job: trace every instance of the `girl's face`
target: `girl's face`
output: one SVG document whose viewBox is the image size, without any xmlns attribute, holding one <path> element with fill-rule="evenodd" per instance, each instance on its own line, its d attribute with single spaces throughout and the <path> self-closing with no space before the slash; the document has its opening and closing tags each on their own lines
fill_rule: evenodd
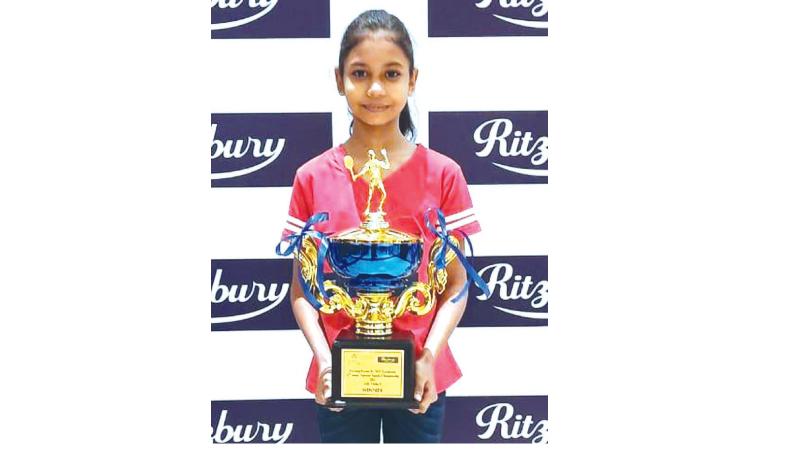
<svg viewBox="0 0 800 450">
<path fill-rule="evenodd" d="M 380 126 L 396 122 L 407 101 L 408 96 L 413 94 L 417 76 L 417 69 L 410 73 L 410 62 L 401 48 L 389 39 L 387 32 L 380 31 L 368 34 L 361 42 L 351 50 L 344 61 L 342 74 L 336 68 L 336 79 L 339 92 L 345 95 L 349 106 L 355 120 L 374 126 Z"/>
</svg>

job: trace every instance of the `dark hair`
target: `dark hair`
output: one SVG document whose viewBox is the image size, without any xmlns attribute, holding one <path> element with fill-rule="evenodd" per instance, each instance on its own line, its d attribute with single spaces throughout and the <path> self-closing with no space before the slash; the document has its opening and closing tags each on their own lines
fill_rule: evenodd
<svg viewBox="0 0 800 450">
<path fill-rule="evenodd" d="M 384 30 L 394 35 L 391 40 L 403 50 L 410 63 L 409 73 L 413 73 L 414 65 L 413 49 L 410 36 L 404 24 L 395 16 L 383 10 L 369 10 L 362 13 L 349 24 L 342 38 L 339 56 L 339 72 L 343 76 L 344 61 L 352 49 L 360 43 L 369 33 Z M 399 126 L 401 133 L 413 140 L 415 136 L 415 128 L 411 118 L 408 102 L 400 113 Z M 352 135 L 353 124 L 351 120 L 350 131 Z"/>
</svg>

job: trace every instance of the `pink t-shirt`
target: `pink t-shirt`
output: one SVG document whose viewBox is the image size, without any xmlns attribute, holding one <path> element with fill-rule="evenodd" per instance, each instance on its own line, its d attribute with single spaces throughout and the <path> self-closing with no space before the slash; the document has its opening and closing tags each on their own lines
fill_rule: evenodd
<svg viewBox="0 0 800 450">
<path fill-rule="evenodd" d="M 427 282 L 428 251 L 436 236 L 426 228 L 423 216 L 427 208 L 440 208 L 446 217 L 448 232 L 459 230 L 468 235 L 476 233 L 480 230 L 463 174 L 458 164 L 446 156 L 418 144 L 411 158 L 383 179 L 387 195 L 384 207 L 385 217 L 391 228 L 422 237 L 424 243 L 423 256 L 418 275 L 419 281 Z M 282 236 L 298 233 L 312 215 L 327 211 L 330 219 L 314 226 L 317 231 L 333 234 L 355 228 L 361 224 L 368 194 L 368 184 L 363 177 L 353 181 L 343 162 L 345 147 L 339 145 L 310 160 L 298 169 L 294 181 L 287 222 Z M 393 321 L 393 329 L 411 331 L 415 337 L 415 350 L 417 355 L 421 354 L 435 314 L 431 312 L 421 317 L 406 313 Z M 447 344 L 445 344 L 435 362 L 435 380 L 438 392 L 442 392 L 461 377 L 461 372 Z M 353 325 L 354 321 L 342 310 L 334 314 L 320 314 L 320 322 L 330 347 L 340 331 Z M 315 393 L 318 370 L 316 358 L 312 358 L 307 378 L 307 391 Z M 379 201 L 381 193 L 376 189 L 373 200 L 373 210 Z M 430 214 L 431 223 L 436 224 L 435 214 Z"/>
</svg>

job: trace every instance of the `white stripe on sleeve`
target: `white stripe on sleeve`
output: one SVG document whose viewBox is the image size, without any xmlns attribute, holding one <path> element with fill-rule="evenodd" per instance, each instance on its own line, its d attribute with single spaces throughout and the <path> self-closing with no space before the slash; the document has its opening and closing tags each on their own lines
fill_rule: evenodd
<svg viewBox="0 0 800 450">
<path fill-rule="evenodd" d="M 470 215 L 474 214 L 474 208 L 470 208 L 468 209 L 458 213 L 456 213 L 446 217 L 445 218 L 446 223 L 450 224 L 450 223 L 461 219 Z"/>
<path fill-rule="evenodd" d="M 302 221 L 291 216 L 288 216 L 287 221 L 289 223 L 297 226 L 301 228 L 303 228 L 306 224 L 306 222 Z"/>
<path fill-rule="evenodd" d="M 289 223 L 288 222 L 285 226 L 285 229 L 292 232 L 296 233 L 300 233 L 302 230 L 301 228 Z"/>
<path fill-rule="evenodd" d="M 464 218 L 453 222 L 448 224 L 447 225 L 448 230 L 455 230 L 464 226 L 472 223 L 478 220 L 476 215 L 471 215 Z M 439 229 L 438 225 L 436 229 Z"/>
</svg>

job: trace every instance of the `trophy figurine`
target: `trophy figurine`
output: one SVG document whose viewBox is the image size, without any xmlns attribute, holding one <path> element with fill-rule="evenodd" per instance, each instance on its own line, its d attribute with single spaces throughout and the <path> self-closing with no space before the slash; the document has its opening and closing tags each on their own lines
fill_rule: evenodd
<svg viewBox="0 0 800 450">
<path fill-rule="evenodd" d="M 447 234 L 448 245 L 439 236 L 430 248 L 427 283 L 415 281 L 423 250 L 423 239 L 389 228 L 383 208 L 387 195 L 382 179 L 383 171 L 390 167 L 387 152 L 382 149 L 383 160 L 377 159 L 375 150 L 368 150 L 369 159 L 357 174 L 353 170 L 353 158 L 345 156 L 344 163 L 353 180 L 364 177 L 369 184 L 369 194 L 362 224 L 357 228 L 330 236 L 313 232 L 296 236 L 295 256 L 299 262 L 301 283 L 308 299 L 322 314 L 332 314 L 343 309 L 355 322 L 355 327 L 344 330 L 336 337 L 332 350 L 332 393 L 329 405 L 333 407 L 363 407 L 416 408 L 418 404 L 413 397 L 416 359 L 413 335 L 408 331 L 393 330 L 392 321 L 404 314 L 424 315 L 431 312 L 447 283 L 446 266 L 456 257 L 457 241 Z M 320 261 L 328 261 L 341 285 L 333 280 L 322 280 Z M 376 188 L 381 195 L 377 209 L 373 210 L 372 205 Z M 318 245 L 311 233 L 321 241 Z"/>
<path fill-rule="evenodd" d="M 353 158 L 348 154 L 344 158 L 345 167 L 349 170 L 353 181 L 363 176 L 369 175 L 369 191 L 364 214 L 368 222 L 375 221 L 377 216 L 383 217 L 383 205 L 386 199 L 386 191 L 382 181 L 382 170 L 388 170 L 390 166 L 386 149 L 380 150 L 385 159 L 382 161 L 376 159 L 374 150 L 370 149 L 368 152 L 368 160 L 358 174 L 353 173 Z M 377 187 L 381 192 L 382 196 L 376 213 L 370 213 L 370 209 L 374 190 Z"/>
</svg>

